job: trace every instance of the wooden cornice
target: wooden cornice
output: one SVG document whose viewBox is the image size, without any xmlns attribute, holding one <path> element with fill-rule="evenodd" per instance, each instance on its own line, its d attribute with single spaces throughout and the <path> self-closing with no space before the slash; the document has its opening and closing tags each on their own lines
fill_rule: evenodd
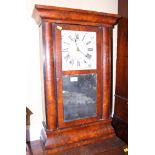
<svg viewBox="0 0 155 155">
<path fill-rule="evenodd" d="M 92 24 L 92 23 L 102 25 L 114 26 L 117 22 L 119 20 L 120 16 L 115 14 L 104 13 L 100 12 L 83 10 L 77 9 L 65 8 L 61 7 L 49 6 L 39 5 L 35 5 L 35 7 L 33 11 L 33 17 L 37 23 L 38 24 L 40 24 L 44 19 L 44 21 L 46 20 L 54 22 L 75 23 L 75 24 L 79 23 Z"/>
</svg>

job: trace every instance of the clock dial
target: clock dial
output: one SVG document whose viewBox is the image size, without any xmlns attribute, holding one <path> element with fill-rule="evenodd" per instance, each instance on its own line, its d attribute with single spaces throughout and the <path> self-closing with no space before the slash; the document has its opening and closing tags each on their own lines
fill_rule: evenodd
<svg viewBox="0 0 155 155">
<path fill-rule="evenodd" d="M 96 32 L 81 31 L 63 30 L 61 32 L 61 38 L 62 64 L 62 69 L 63 71 L 72 70 L 83 70 L 96 69 Z"/>
</svg>

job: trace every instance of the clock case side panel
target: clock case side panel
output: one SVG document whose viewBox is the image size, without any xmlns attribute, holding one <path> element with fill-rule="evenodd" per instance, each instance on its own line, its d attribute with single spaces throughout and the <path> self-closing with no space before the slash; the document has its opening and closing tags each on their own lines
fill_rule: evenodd
<svg viewBox="0 0 155 155">
<path fill-rule="evenodd" d="M 54 50 L 53 44 L 54 46 L 53 40 L 54 40 L 52 36 L 53 36 L 53 27 L 51 27 L 51 23 L 45 22 L 43 21 L 40 25 L 40 31 L 41 43 L 42 47 L 41 54 L 43 74 L 44 95 L 44 107 L 43 107 L 45 110 L 46 124 L 44 121 L 43 123 L 45 130 L 52 130 L 50 131 L 56 130 L 57 126 L 57 120 L 56 95 L 55 91 L 56 87 L 55 82 L 55 76 L 54 63 L 54 59 L 53 48 Z"/>
<path fill-rule="evenodd" d="M 110 117 L 110 111 L 112 99 L 112 93 L 111 95 L 112 91 L 112 60 L 113 62 L 112 57 L 112 28 L 110 27 L 103 27 L 103 109 L 102 118 L 103 120 L 111 118 Z"/>
</svg>

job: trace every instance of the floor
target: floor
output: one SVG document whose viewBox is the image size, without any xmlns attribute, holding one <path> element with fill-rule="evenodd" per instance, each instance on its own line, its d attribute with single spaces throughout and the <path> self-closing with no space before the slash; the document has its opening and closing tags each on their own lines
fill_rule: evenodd
<svg viewBox="0 0 155 155">
<path fill-rule="evenodd" d="M 75 148 L 59 153 L 55 153 L 54 155 L 127 155 L 128 153 L 126 148 L 127 148 L 126 144 L 121 140 L 117 137 L 115 137 L 110 139 L 98 142 L 94 144 L 91 144 Z M 39 140 L 37 141 L 31 142 L 31 149 L 32 153 L 27 153 L 27 155 L 45 155 L 45 153 L 44 153 L 40 142 Z"/>
</svg>

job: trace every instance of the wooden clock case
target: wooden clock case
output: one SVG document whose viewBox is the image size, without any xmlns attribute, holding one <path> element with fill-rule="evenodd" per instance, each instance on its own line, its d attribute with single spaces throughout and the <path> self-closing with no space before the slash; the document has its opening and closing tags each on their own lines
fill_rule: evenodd
<svg viewBox="0 0 155 155">
<path fill-rule="evenodd" d="M 113 27 L 117 22 L 120 17 L 118 15 L 102 13 L 100 12 L 81 10 L 77 9 L 63 8 L 51 6 L 35 5 L 33 17 L 39 26 L 40 31 L 41 47 L 43 74 L 43 79 L 45 103 L 45 113 L 44 128 L 41 133 L 41 139 L 44 145 L 45 152 L 48 154 L 56 153 L 56 152 L 65 150 L 70 148 L 79 146 L 91 143 L 101 140 L 109 138 L 115 136 L 115 132 L 111 125 L 110 113 L 111 91 L 111 82 L 112 42 L 112 31 Z M 99 84 L 97 88 L 101 91 L 98 97 L 97 111 L 97 116 L 92 118 L 88 118 L 72 121 L 65 124 L 63 117 L 63 107 L 61 103 L 62 97 L 60 90 L 62 85 L 61 83 L 62 71 L 59 64 L 61 64 L 60 56 L 60 43 L 59 32 L 57 28 L 60 25 L 68 25 L 73 28 L 77 29 L 81 27 L 84 29 L 91 27 L 90 29 L 95 29 L 98 34 L 97 45 L 98 61 L 97 68 L 96 72 L 100 75 Z"/>
</svg>

